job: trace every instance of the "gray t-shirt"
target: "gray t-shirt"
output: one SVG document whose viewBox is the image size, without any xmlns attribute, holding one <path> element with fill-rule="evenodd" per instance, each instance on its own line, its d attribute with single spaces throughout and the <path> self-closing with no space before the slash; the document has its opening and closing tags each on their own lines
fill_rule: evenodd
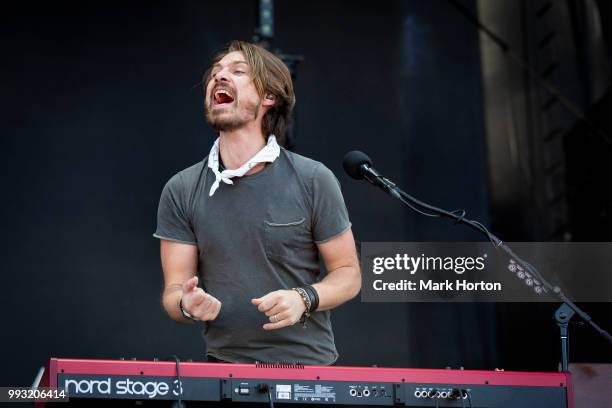
<svg viewBox="0 0 612 408">
<path fill-rule="evenodd" d="M 316 243 L 323 243 L 347 231 L 351 226 L 338 181 L 330 170 L 320 163 L 281 148 L 280 156 L 262 170 L 252 175 L 233 179 L 233 186 L 222 183 L 213 196 L 209 198 L 209 191 L 214 180 L 214 174 L 207 166 L 207 160 L 185 169 L 171 178 L 163 190 L 159 204 L 157 229 L 154 237 L 197 245 L 199 252 L 198 272 L 205 290 L 223 303 L 218 317 L 205 325 L 204 335 L 210 355 L 226 361 L 242 363 L 294 363 L 324 365 L 332 364 L 338 356 L 334 343 L 329 311 L 314 312 L 304 328 L 300 324 L 268 332 L 261 327 L 269 319 L 251 303 L 251 298 L 258 298 L 272 291 L 312 284 L 320 279 L 319 257 Z"/>
</svg>

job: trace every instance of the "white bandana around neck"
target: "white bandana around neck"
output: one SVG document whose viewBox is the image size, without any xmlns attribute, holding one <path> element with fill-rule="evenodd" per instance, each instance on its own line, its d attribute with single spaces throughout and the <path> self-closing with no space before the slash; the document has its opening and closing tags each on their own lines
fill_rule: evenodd
<svg viewBox="0 0 612 408">
<path fill-rule="evenodd" d="M 213 145 L 208 157 L 208 167 L 213 171 L 215 178 L 208 196 L 212 196 L 218 188 L 221 181 L 227 184 L 233 184 L 232 177 L 241 177 L 259 163 L 272 162 L 280 155 L 280 148 L 274 135 L 270 135 L 267 144 L 257 153 L 239 168 L 238 169 L 230 170 L 226 169 L 220 172 L 219 169 L 219 144 L 220 138 L 217 138 Z"/>
</svg>

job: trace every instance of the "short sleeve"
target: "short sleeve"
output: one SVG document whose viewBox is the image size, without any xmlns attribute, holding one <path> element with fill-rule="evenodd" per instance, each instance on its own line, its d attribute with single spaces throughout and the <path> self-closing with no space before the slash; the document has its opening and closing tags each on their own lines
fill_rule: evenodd
<svg viewBox="0 0 612 408">
<path fill-rule="evenodd" d="M 157 238 L 191 244 L 196 244 L 196 239 L 191 222 L 188 216 L 186 193 L 184 184 L 180 173 L 172 177 L 165 186 L 162 192 L 159 204 L 157 218 L 157 228 L 153 236 Z"/>
<path fill-rule="evenodd" d="M 314 241 L 317 243 L 323 243 L 332 239 L 347 231 L 351 226 L 349 219 L 348 214 L 340 188 L 340 184 L 336 177 L 328 168 L 320 163 L 315 169 L 312 182 L 313 208 L 313 223 L 312 228 Z"/>
</svg>

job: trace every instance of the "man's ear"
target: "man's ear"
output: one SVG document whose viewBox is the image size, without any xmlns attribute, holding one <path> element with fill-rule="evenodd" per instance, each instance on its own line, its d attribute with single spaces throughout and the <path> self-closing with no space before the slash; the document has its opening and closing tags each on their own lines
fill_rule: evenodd
<svg viewBox="0 0 612 408">
<path fill-rule="evenodd" d="M 266 106 L 271 107 L 275 105 L 275 96 L 271 94 L 266 94 L 263 99 L 262 104 L 264 106 Z"/>
</svg>

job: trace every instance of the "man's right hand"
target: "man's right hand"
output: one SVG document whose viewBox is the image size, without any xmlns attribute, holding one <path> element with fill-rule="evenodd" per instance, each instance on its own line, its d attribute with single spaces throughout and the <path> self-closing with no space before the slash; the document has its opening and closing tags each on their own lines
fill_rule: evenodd
<svg viewBox="0 0 612 408">
<path fill-rule="evenodd" d="M 197 286 L 198 282 L 198 277 L 194 276 L 182 284 L 182 303 L 183 309 L 191 315 L 197 320 L 206 321 L 214 320 L 220 312 L 221 306 L 221 302 Z"/>
</svg>

